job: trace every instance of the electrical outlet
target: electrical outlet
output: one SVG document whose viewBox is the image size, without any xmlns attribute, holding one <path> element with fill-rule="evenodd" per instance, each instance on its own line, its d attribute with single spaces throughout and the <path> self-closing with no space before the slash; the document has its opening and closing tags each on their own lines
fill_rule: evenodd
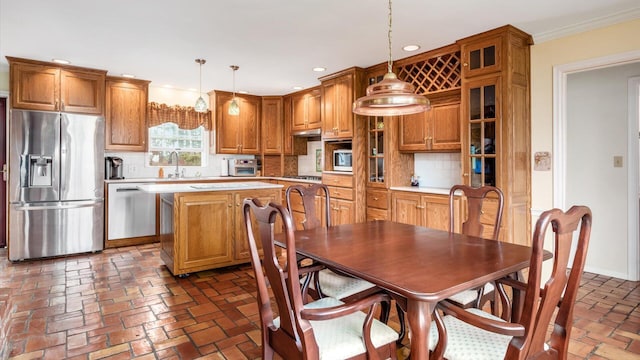
<svg viewBox="0 0 640 360">
<path fill-rule="evenodd" d="M 623 157 L 621 156 L 614 156 L 613 159 L 613 166 L 616 167 L 623 167 Z"/>
</svg>

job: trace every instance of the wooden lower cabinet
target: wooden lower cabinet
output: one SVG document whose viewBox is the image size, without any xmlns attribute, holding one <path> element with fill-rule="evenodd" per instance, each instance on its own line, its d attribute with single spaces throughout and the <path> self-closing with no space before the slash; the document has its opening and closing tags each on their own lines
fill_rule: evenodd
<svg viewBox="0 0 640 360">
<path fill-rule="evenodd" d="M 260 189 L 256 190 L 161 194 L 161 257 L 173 275 L 182 275 L 194 272 L 249 262 L 250 258 L 242 211 L 242 203 L 244 198 L 259 198 L 264 204 L 272 201 L 280 203 L 281 199 L 280 189 Z"/>
<path fill-rule="evenodd" d="M 351 224 L 355 223 L 355 214 L 353 201 L 346 200 L 340 199 L 330 199 L 330 206 L 331 222 L 332 226 L 336 225 Z"/>
<path fill-rule="evenodd" d="M 449 231 L 449 202 L 448 195 L 434 194 L 428 194 L 413 192 L 394 191 L 392 194 L 392 221 Z M 460 199 L 456 198 L 454 204 L 454 212 L 459 215 L 460 207 Z M 454 224 L 454 231 L 459 232 L 459 223 Z M 461 217 L 455 216 L 459 219 Z"/>
</svg>

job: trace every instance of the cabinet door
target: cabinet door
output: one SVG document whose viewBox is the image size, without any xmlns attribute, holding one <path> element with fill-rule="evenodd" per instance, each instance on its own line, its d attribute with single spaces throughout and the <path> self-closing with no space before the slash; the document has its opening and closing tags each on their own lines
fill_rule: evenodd
<svg viewBox="0 0 640 360">
<path fill-rule="evenodd" d="M 240 153 L 245 154 L 260 154 L 260 125 L 261 101 L 259 97 L 252 97 L 247 99 L 241 98 L 240 103 L 240 121 L 241 125 L 240 140 L 241 149 Z"/>
<path fill-rule="evenodd" d="M 61 91 L 60 96 L 62 111 L 92 114 L 103 114 L 103 107 L 105 88 L 105 75 L 103 74 L 89 72 L 61 70 L 60 75 L 60 87 Z"/>
<path fill-rule="evenodd" d="M 423 207 L 421 204 L 421 199 L 420 194 L 416 193 L 394 192 L 392 196 L 392 221 L 420 226 L 424 226 L 424 216 Z"/>
<path fill-rule="evenodd" d="M 319 88 L 315 88 L 309 91 L 306 103 L 307 103 L 307 129 L 318 129 L 322 126 L 321 109 L 321 92 Z"/>
<path fill-rule="evenodd" d="M 146 151 L 147 126 L 146 123 L 146 111 L 148 96 L 148 82 L 137 82 L 120 79 L 107 79 L 105 102 L 105 116 L 106 124 L 105 133 L 106 137 L 105 145 L 105 149 L 110 150 Z"/>
<path fill-rule="evenodd" d="M 59 69 L 47 66 L 30 64 L 11 63 L 11 96 L 12 108 L 33 110 L 50 111 L 58 111 L 60 84 Z"/>
<path fill-rule="evenodd" d="M 231 102 L 232 98 L 231 94 L 226 94 L 218 93 L 216 96 L 216 135 L 217 139 L 216 143 L 217 153 L 228 154 L 237 154 L 240 150 L 240 141 L 239 143 L 241 127 L 239 116 L 229 115 L 228 112 L 229 105 Z"/>
<path fill-rule="evenodd" d="M 463 176 L 465 184 L 475 187 L 487 185 L 500 186 L 499 174 L 501 165 L 498 160 L 501 148 L 499 133 L 499 123 L 501 116 L 501 97 L 500 76 L 465 82 L 462 88 L 462 98 L 465 105 L 462 112 L 463 122 L 463 137 L 462 156 Z"/>
<path fill-rule="evenodd" d="M 399 121 L 399 143 L 398 147 L 400 151 L 424 151 L 428 150 L 427 145 L 427 117 L 430 111 L 414 114 L 400 116 Z"/>
<path fill-rule="evenodd" d="M 461 43 L 462 65 L 462 73 L 463 77 L 468 78 L 499 71 L 501 70 L 501 50 L 502 36 L 496 36 L 495 37 L 480 39 L 466 43 Z"/>
<path fill-rule="evenodd" d="M 354 103 L 353 94 L 353 74 L 347 74 L 336 79 L 336 94 L 335 103 L 336 105 L 334 109 L 335 113 L 335 125 L 337 128 L 336 138 L 353 138 L 353 127 L 354 115 L 352 111 L 353 101 Z"/>
<path fill-rule="evenodd" d="M 191 195 L 182 195 L 177 199 L 178 203 L 177 208 L 178 213 L 175 217 L 178 228 L 176 236 L 176 248 L 177 267 L 188 272 L 198 271 L 207 268 L 211 268 L 211 264 L 220 264 L 233 261 L 232 241 L 235 229 L 234 216 L 233 198 L 232 194 L 212 193 L 199 193 Z"/>
<path fill-rule="evenodd" d="M 258 190 L 250 193 L 244 192 L 234 194 L 236 212 L 235 241 L 234 239 L 235 254 L 234 258 L 237 260 L 248 259 L 250 258 L 250 252 L 248 239 L 245 228 L 242 206 L 244 199 L 248 197 L 256 198 L 263 204 L 267 204 L 271 202 L 280 203 L 279 191 L 277 188 L 272 190 Z M 260 251 L 262 248 L 260 238 L 258 225 L 254 218 L 252 221 L 252 226 L 254 235 L 257 241 L 256 243 Z M 274 227 L 274 229 L 282 229 L 282 224 L 279 218 Z M 280 230 L 275 230 L 277 234 Z"/>
<path fill-rule="evenodd" d="M 421 199 L 425 212 L 425 222 L 424 226 L 431 228 L 447 231 L 449 230 L 449 224 L 450 220 L 449 213 L 449 201 L 448 196 L 442 195 L 440 196 L 436 195 L 432 196 L 428 195 L 424 195 Z"/>
<path fill-rule="evenodd" d="M 331 199 L 330 204 L 331 224 L 334 225 L 352 224 L 355 223 L 355 216 L 353 203 L 352 201 L 337 199 Z"/>
<path fill-rule="evenodd" d="M 262 134 L 263 154 L 269 154 L 280 155 L 283 151 L 283 128 L 282 105 L 282 99 L 279 97 L 275 98 L 262 98 Z"/>
<path fill-rule="evenodd" d="M 437 106 L 428 111 L 427 115 L 429 119 L 428 124 L 428 131 L 429 135 L 427 141 L 427 147 L 431 150 L 460 150 L 460 134 L 461 130 L 460 119 L 460 103 L 447 105 Z"/>
<path fill-rule="evenodd" d="M 335 79 L 323 82 L 322 87 L 322 104 L 321 108 L 322 116 L 322 138 L 335 138 L 338 130 L 336 120 L 336 105 L 335 101 L 337 88 Z"/>
<path fill-rule="evenodd" d="M 301 130 L 305 130 L 307 127 L 307 101 L 305 93 L 298 93 L 292 96 L 292 115 L 292 125 L 291 129 L 295 131 Z"/>
</svg>

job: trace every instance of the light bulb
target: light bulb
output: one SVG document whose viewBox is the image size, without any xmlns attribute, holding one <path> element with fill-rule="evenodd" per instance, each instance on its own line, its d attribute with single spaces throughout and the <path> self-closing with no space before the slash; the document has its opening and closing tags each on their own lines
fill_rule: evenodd
<svg viewBox="0 0 640 360">
<path fill-rule="evenodd" d="M 237 99 L 234 97 L 231 102 L 229 106 L 228 113 L 230 115 L 239 115 L 240 111 L 239 105 Z"/>
</svg>

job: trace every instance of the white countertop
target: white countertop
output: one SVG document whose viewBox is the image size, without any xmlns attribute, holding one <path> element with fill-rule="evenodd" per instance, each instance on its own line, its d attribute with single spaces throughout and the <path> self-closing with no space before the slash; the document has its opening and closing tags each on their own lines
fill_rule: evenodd
<svg viewBox="0 0 640 360">
<path fill-rule="evenodd" d="M 393 190 L 424 193 L 437 194 L 439 194 L 448 195 L 450 191 L 450 188 L 445 188 L 425 187 L 403 186 L 398 186 L 396 187 L 392 187 L 389 189 Z"/>
<path fill-rule="evenodd" d="M 172 193 L 193 192 L 241 190 L 268 189 L 278 189 L 283 187 L 283 185 L 261 182 L 236 182 L 214 183 L 186 183 L 164 184 L 145 184 L 136 186 L 141 190 L 150 193 Z"/>
</svg>

